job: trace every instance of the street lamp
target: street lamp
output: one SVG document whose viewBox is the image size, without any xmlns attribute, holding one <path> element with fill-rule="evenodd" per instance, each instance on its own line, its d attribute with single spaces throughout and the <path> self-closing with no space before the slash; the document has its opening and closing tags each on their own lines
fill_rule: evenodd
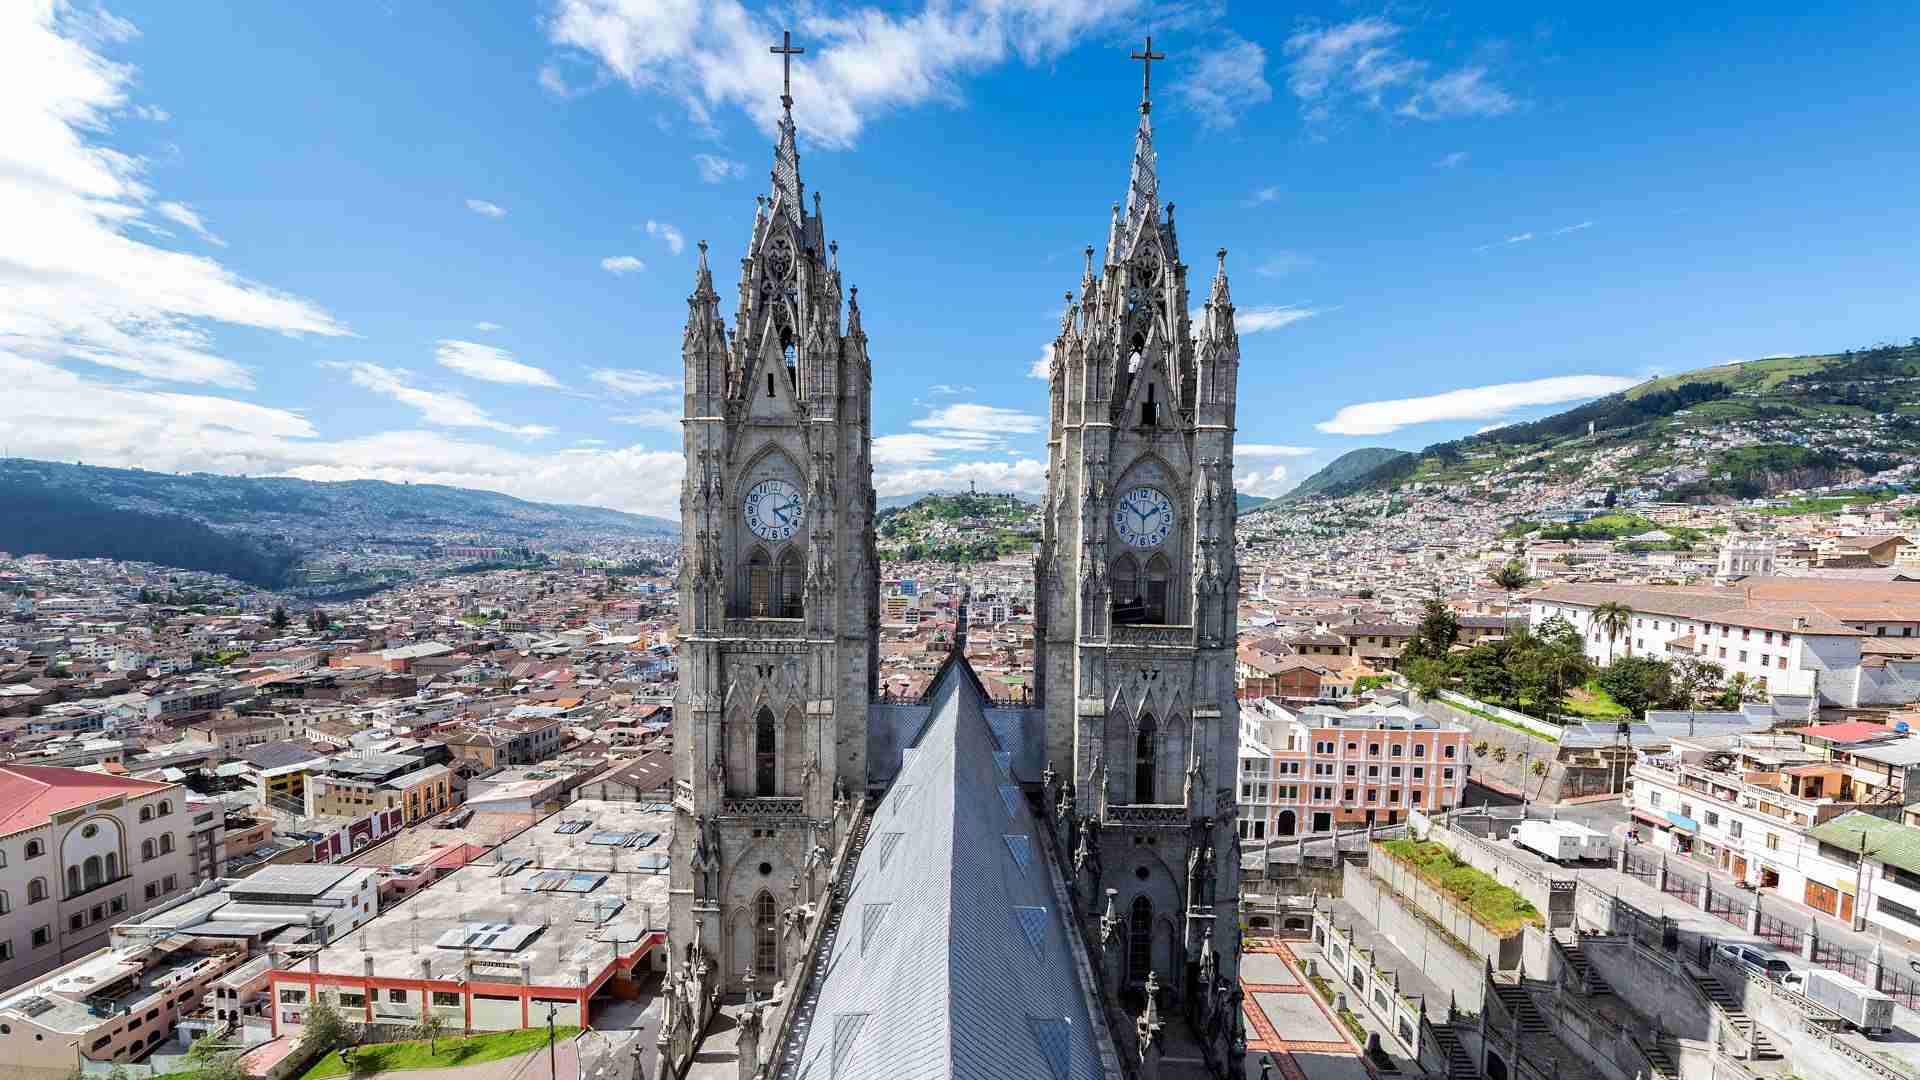
<svg viewBox="0 0 1920 1080">
<path fill-rule="evenodd" d="M 557 1080 L 557 1067 L 555 1057 L 555 1041 L 556 1037 L 555 1020 L 558 1004 L 549 1000 L 548 1005 L 547 1023 L 549 1038 L 549 1080 Z"/>
</svg>

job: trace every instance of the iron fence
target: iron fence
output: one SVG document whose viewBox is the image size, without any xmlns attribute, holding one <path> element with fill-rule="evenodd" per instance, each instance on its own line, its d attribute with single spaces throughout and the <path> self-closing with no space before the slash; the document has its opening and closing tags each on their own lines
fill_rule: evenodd
<svg viewBox="0 0 1920 1080">
<path fill-rule="evenodd" d="M 1758 935 L 1764 940 L 1785 950 L 1797 952 L 1803 948 L 1804 934 L 1801 928 L 1773 915 L 1769 915 L 1763 909 L 1758 918 Z"/>
<path fill-rule="evenodd" d="M 1859 981 L 1870 983 L 1871 969 L 1866 956 L 1856 951 L 1823 940 L 1816 942 L 1813 958 L 1814 963 L 1842 973 Z"/>
<path fill-rule="evenodd" d="M 1630 851 L 1625 856 L 1623 860 L 1624 869 L 1627 874 L 1651 884 L 1655 882 L 1658 872 L 1658 864 L 1654 859 L 1636 854 Z"/>
<path fill-rule="evenodd" d="M 1751 909 L 1749 905 L 1738 902 L 1734 896 L 1723 894 L 1710 888 L 1707 897 L 1707 912 L 1733 925 L 1744 928 Z"/>
<path fill-rule="evenodd" d="M 1662 887 L 1664 892 L 1670 895 L 1690 900 L 1697 896 L 1700 885 L 1699 880 L 1669 869 L 1666 880 Z"/>
<path fill-rule="evenodd" d="M 1881 978 L 1881 991 L 1892 997 L 1902 1005 L 1910 1009 L 1920 1008 L 1920 980 L 1891 967 L 1883 967 Z"/>
</svg>

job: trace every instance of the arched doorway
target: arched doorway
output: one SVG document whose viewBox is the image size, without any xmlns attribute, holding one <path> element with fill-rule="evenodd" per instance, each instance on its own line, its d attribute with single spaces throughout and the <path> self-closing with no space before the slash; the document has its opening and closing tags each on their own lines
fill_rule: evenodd
<svg viewBox="0 0 1920 1080">
<path fill-rule="evenodd" d="M 1487 1080 L 1508 1080 L 1509 1074 L 1507 1065 L 1499 1054 L 1490 1049 L 1487 1051 L 1486 1072 Z"/>
<path fill-rule="evenodd" d="M 1277 835 L 1285 837 L 1295 836 L 1297 829 L 1297 816 L 1294 810 L 1284 810 L 1279 813 L 1277 820 Z"/>
</svg>

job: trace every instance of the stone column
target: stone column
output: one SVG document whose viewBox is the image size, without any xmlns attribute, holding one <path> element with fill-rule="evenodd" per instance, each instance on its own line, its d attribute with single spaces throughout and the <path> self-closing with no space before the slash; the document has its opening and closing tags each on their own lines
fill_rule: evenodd
<svg viewBox="0 0 1920 1080">
<path fill-rule="evenodd" d="M 1802 958 L 1810 962 L 1814 960 L 1817 947 L 1817 922 L 1810 919 L 1802 942 L 1801 951 Z"/>
<path fill-rule="evenodd" d="M 764 1021 L 762 1013 L 763 1007 L 757 1003 L 749 1003 L 739 1017 L 737 1046 L 738 1060 L 738 1080 L 755 1080 L 759 1070 L 759 1043 Z"/>
<path fill-rule="evenodd" d="M 1756 889 L 1753 899 L 1753 903 L 1748 912 L 1745 919 L 1745 929 L 1748 934 L 1759 934 L 1761 897 Z"/>
</svg>

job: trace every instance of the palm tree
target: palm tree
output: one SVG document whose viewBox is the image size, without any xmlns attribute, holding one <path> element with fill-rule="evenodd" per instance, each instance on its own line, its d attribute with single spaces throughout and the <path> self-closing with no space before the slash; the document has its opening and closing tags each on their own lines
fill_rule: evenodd
<svg viewBox="0 0 1920 1080">
<path fill-rule="evenodd" d="M 1612 661 L 1614 644 L 1617 638 L 1626 636 L 1630 630 L 1633 611 L 1628 605 L 1619 601 L 1608 601 L 1597 606 L 1593 612 L 1592 619 L 1595 626 L 1606 634 L 1608 645 L 1608 662 Z"/>
<path fill-rule="evenodd" d="M 1490 576 L 1493 583 L 1507 592 L 1510 596 L 1515 591 L 1532 583 L 1532 577 L 1527 573 L 1525 565 L 1519 559 L 1512 559 L 1495 569 Z"/>
</svg>

